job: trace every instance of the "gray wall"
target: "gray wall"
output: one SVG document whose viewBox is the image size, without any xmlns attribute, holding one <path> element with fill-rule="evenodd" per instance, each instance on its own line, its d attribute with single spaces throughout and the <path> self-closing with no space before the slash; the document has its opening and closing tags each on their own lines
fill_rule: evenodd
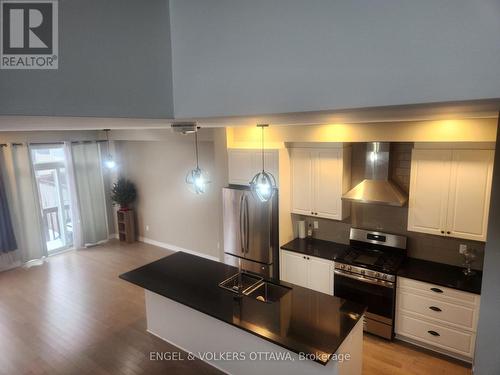
<svg viewBox="0 0 500 375">
<path fill-rule="evenodd" d="M 189 191 L 184 181 L 187 173 L 195 164 L 193 140 L 192 136 L 176 136 L 169 140 L 153 141 L 119 141 L 115 142 L 120 159 L 120 174 L 132 180 L 137 185 L 138 199 L 135 206 L 138 234 L 141 237 L 213 256 L 219 258 L 220 252 L 219 245 L 222 246 L 221 231 L 222 199 L 221 190 L 227 180 L 225 176 L 226 166 L 223 161 L 226 148 L 217 137 L 212 137 L 212 141 L 200 141 L 200 167 L 208 171 L 212 181 L 209 191 L 203 195 L 197 195 Z M 216 129 L 212 133 L 225 133 L 223 129 Z M 145 229 L 149 225 L 149 232 Z M 211 130 L 202 130 L 203 133 Z"/>
<path fill-rule="evenodd" d="M 484 243 L 475 241 L 443 237 L 407 231 L 408 207 L 397 207 L 352 203 L 351 210 L 351 216 L 344 221 L 340 221 L 303 217 L 299 215 L 293 215 L 294 233 L 297 237 L 297 221 L 306 219 L 307 222 L 317 220 L 319 221 L 319 228 L 315 234 L 316 238 L 343 243 L 348 243 L 349 233 L 351 226 L 360 228 L 377 230 L 404 235 L 408 237 L 408 254 L 412 257 L 444 263 L 459 266 L 463 266 L 463 259 L 458 252 L 459 244 L 466 244 L 475 250 L 477 257 L 472 268 L 483 269 Z M 409 186 L 411 151 L 413 144 L 409 143 L 391 143 L 390 173 L 392 181 L 396 182 L 402 190 L 408 192 Z M 352 167 L 352 187 L 363 179 L 364 171 L 365 144 L 353 144 Z"/>
<path fill-rule="evenodd" d="M 59 5 L 59 69 L 54 71 L 20 70 L 0 70 L 0 115 L 58 115 L 136 117 L 173 117 L 169 12 L 169 0 L 151 0 L 147 1 L 133 0 L 60 0 Z"/>
<path fill-rule="evenodd" d="M 485 252 L 485 260 L 482 284 L 481 305 L 477 340 L 476 345 L 475 368 L 475 374 L 481 375 L 498 374 L 500 367 L 500 357 L 498 354 L 498 345 L 500 341 L 500 322 L 499 318 L 500 304 L 500 294 L 499 290 L 500 282 L 500 181 L 500 152 L 496 152 L 494 165 L 493 180 L 489 219 L 488 236 Z M 499 130 L 497 133 L 497 149 L 500 145 L 500 119 L 499 121 Z"/>
<path fill-rule="evenodd" d="M 354 1 L 304 0 L 170 0 L 171 18 L 175 116 L 197 116 L 288 112 L 500 97 L 500 50 L 498 46 L 500 4 L 499 0 L 420 0 Z"/>
</svg>

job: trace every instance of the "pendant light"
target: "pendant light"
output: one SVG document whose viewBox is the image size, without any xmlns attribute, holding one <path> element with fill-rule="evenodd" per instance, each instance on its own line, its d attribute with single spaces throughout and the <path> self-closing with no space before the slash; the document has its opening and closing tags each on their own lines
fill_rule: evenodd
<svg viewBox="0 0 500 375">
<path fill-rule="evenodd" d="M 104 130 L 106 133 L 107 147 L 107 151 L 108 153 L 104 160 L 105 167 L 111 170 L 115 168 L 116 167 L 116 163 L 112 156 L 110 152 L 109 133 L 110 129 L 104 129 Z"/>
<path fill-rule="evenodd" d="M 256 126 L 261 128 L 261 140 L 262 162 L 262 171 L 256 174 L 250 182 L 250 186 L 252 191 L 262 202 L 266 202 L 270 200 L 273 196 L 275 192 L 276 188 L 276 181 L 274 176 L 269 172 L 265 172 L 264 157 L 264 128 L 268 127 L 268 124 L 259 124 Z"/>
<path fill-rule="evenodd" d="M 189 190 L 196 194 L 202 194 L 206 192 L 209 182 L 210 184 L 208 173 L 199 167 L 198 142 L 198 131 L 199 127 L 196 127 L 194 132 L 195 138 L 195 150 L 196 164 L 196 168 L 187 173 L 185 181 L 188 185 Z"/>
</svg>

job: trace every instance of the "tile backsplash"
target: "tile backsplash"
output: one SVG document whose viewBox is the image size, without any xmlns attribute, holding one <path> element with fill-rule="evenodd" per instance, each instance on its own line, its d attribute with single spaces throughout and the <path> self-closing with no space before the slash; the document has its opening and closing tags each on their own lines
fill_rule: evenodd
<svg viewBox="0 0 500 375">
<path fill-rule="evenodd" d="M 306 220 L 306 226 L 314 221 L 318 221 L 320 228 L 314 231 L 314 236 L 320 239 L 348 244 L 349 240 L 349 231 L 351 227 L 355 227 L 372 230 L 376 230 L 408 236 L 408 255 L 412 257 L 459 266 L 463 266 L 463 257 L 458 253 L 459 244 L 465 244 L 476 251 L 477 257 L 472 267 L 476 269 L 483 269 L 484 243 L 480 242 L 437 236 L 407 231 L 408 207 L 397 207 L 357 203 L 352 203 L 351 216 L 343 221 L 338 221 L 291 214 L 295 237 L 297 237 L 297 220 Z M 402 190 L 408 192 L 409 183 L 411 151 L 413 144 L 409 143 L 392 143 L 391 148 L 390 175 L 393 182 L 397 183 Z M 365 144 L 353 144 L 352 187 L 362 180 L 364 167 L 363 163 Z"/>
</svg>

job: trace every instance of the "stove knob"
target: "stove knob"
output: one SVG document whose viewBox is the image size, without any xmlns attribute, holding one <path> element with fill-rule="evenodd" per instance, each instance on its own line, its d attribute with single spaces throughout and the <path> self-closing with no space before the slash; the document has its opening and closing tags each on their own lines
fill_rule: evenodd
<svg viewBox="0 0 500 375">
<path fill-rule="evenodd" d="M 376 272 L 378 273 L 375 273 L 375 277 L 378 278 L 380 277 L 380 273 Z"/>
<path fill-rule="evenodd" d="M 347 266 L 347 270 L 350 271 L 352 270 L 352 267 L 351 266 Z"/>
</svg>

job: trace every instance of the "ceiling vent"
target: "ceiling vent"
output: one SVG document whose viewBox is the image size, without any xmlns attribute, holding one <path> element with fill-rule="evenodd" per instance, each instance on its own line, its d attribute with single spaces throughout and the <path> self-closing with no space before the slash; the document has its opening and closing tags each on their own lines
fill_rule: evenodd
<svg viewBox="0 0 500 375">
<path fill-rule="evenodd" d="M 176 133 L 180 133 L 185 134 L 195 133 L 197 131 L 197 127 L 196 123 L 192 122 L 185 122 L 181 123 L 175 123 L 171 125 L 172 130 Z"/>
</svg>

